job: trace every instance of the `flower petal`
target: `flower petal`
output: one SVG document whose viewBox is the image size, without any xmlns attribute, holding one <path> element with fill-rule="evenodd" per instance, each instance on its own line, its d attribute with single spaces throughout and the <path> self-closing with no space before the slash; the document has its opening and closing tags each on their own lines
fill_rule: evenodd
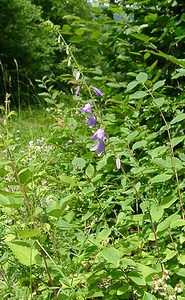
<svg viewBox="0 0 185 300">
<path fill-rule="evenodd" d="M 118 170 L 121 168 L 121 161 L 119 157 L 116 159 L 116 166 Z"/>
<path fill-rule="evenodd" d="M 90 118 L 86 118 L 86 122 L 89 123 L 89 127 L 91 128 L 95 126 L 96 124 L 96 119 L 95 115 L 91 115 L 91 117 Z"/>
<path fill-rule="evenodd" d="M 98 95 L 102 97 L 104 96 L 103 92 L 98 89 L 99 88 L 93 87 L 93 91 Z"/>
<path fill-rule="evenodd" d="M 80 108 L 80 112 L 81 112 L 88 113 L 86 114 L 92 113 L 92 107 L 90 103 L 87 103 L 81 110 Z"/>
</svg>

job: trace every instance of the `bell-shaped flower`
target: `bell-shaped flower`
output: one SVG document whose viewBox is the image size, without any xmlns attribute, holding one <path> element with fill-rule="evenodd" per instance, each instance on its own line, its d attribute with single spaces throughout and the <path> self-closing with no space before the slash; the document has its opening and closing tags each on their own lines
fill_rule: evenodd
<svg viewBox="0 0 185 300">
<path fill-rule="evenodd" d="M 95 132 L 95 133 L 92 138 L 92 140 L 98 140 L 96 139 L 103 141 L 105 140 L 105 133 L 104 129 L 100 128 Z"/>
<path fill-rule="evenodd" d="M 105 152 L 105 144 L 103 140 L 99 140 L 98 144 L 94 146 L 91 150 L 92 151 L 96 151 L 97 149 L 98 153 L 98 156 L 102 156 L 100 155 Z"/>
<path fill-rule="evenodd" d="M 93 87 L 93 91 L 98 95 L 102 97 L 104 96 L 103 92 L 98 89 L 99 88 Z"/>
<path fill-rule="evenodd" d="M 77 86 L 76 91 L 75 89 L 75 94 L 77 97 L 80 92 L 80 88 L 81 90 L 80 86 Z"/>
<path fill-rule="evenodd" d="M 96 124 L 96 119 L 95 115 L 92 115 L 88 118 L 86 118 L 86 122 L 89 123 L 89 127 L 91 128 L 95 126 Z"/>
<path fill-rule="evenodd" d="M 80 72 L 78 70 L 75 76 L 75 79 L 78 80 L 79 80 L 80 76 Z"/>
<path fill-rule="evenodd" d="M 121 161 L 119 157 L 116 159 L 116 166 L 118 170 L 121 168 Z"/>
<path fill-rule="evenodd" d="M 92 113 L 92 107 L 90 103 L 87 103 L 84 107 L 80 109 L 80 112 L 84 112 L 84 113 L 88 114 Z"/>
</svg>

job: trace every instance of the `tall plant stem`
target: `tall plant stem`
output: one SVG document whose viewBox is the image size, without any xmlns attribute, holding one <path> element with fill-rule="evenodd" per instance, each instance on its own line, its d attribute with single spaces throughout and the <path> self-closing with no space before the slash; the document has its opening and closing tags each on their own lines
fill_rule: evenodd
<svg viewBox="0 0 185 300">
<path fill-rule="evenodd" d="M 155 102 L 155 99 L 153 95 L 150 90 L 149 90 L 145 84 L 144 85 L 145 88 L 152 98 L 153 102 L 157 107 L 160 113 L 162 119 L 166 127 L 167 132 L 169 141 L 171 157 L 171 161 L 172 167 L 176 180 L 177 185 L 177 189 L 179 200 L 179 202 L 181 210 L 182 218 L 185 219 L 185 211 L 183 205 L 182 197 L 180 188 L 178 175 L 176 167 L 174 151 L 173 146 L 170 130 L 169 126 L 161 109 Z"/>
</svg>

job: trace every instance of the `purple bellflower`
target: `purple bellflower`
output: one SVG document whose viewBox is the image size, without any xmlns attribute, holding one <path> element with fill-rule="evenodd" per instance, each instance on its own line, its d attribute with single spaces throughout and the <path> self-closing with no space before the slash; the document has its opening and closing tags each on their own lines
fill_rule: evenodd
<svg viewBox="0 0 185 300">
<path fill-rule="evenodd" d="M 98 95 L 102 97 L 104 96 L 103 92 L 98 89 L 99 88 L 93 87 L 93 91 Z"/>
<path fill-rule="evenodd" d="M 116 166 L 118 170 L 121 169 L 121 161 L 119 157 L 116 159 Z"/>
<path fill-rule="evenodd" d="M 105 144 L 103 140 L 99 140 L 99 143 L 92 148 L 91 151 L 96 151 L 97 149 L 98 153 L 98 156 L 102 156 L 100 155 L 105 152 Z"/>
<path fill-rule="evenodd" d="M 98 140 L 98 144 L 94 146 L 91 150 L 92 151 L 96 151 L 97 149 L 98 153 L 98 156 L 102 156 L 100 155 L 105 152 L 105 133 L 104 129 L 100 128 L 95 132 L 95 133 L 92 138 L 92 140 Z"/>
<path fill-rule="evenodd" d="M 77 86 L 75 93 L 75 94 L 77 97 L 80 92 L 80 88 L 81 90 L 80 86 Z"/>
<path fill-rule="evenodd" d="M 88 114 L 92 113 L 92 107 L 90 103 L 87 103 L 81 110 L 80 108 L 80 112 L 84 112 L 84 113 Z"/>
<path fill-rule="evenodd" d="M 92 115 L 88 118 L 86 118 L 86 122 L 89 123 L 89 127 L 91 128 L 95 126 L 96 124 L 96 119 L 95 115 Z"/>
<path fill-rule="evenodd" d="M 105 137 L 105 133 L 104 129 L 100 128 L 95 132 L 95 133 L 92 138 L 92 140 L 98 140 L 96 139 L 103 141 L 104 143 Z"/>
</svg>

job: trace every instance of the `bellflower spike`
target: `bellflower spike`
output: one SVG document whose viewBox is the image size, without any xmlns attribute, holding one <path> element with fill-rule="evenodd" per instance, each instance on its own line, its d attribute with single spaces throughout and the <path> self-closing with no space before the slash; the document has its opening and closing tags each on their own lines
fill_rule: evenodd
<svg viewBox="0 0 185 300">
<path fill-rule="evenodd" d="M 96 124 L 96 119 L 95 115 L 91 115 L 91 117 L 90 118 L 86 118 L 86 122 L 89 123 L 89 127 L 91 128 L 95 126 Z"/>
<path fill-rule="evenodd" d="M 103 140 L 99 140 L 99 143 L 92 148 L 91 151 L 96 151 L 97 149 L 98 153 L 98 156 L 102 156 L 100 155 L 105 152 L 105 144 Z"/>
<path fill-rule="evenodd" d="M 121 161 L 119 157 L 116 159 L 116 166 L 118 170 L 121 168 Z"/>
<path fill-rule="evenodd" d="M 80 108 L 80 112 L 84 112 L 84 113 L 88 114 L 92 113 L 92 107 L 90 103 L 87 103 L 81 110 Z"/>
<path fill-rule="evenodd" d="M 103 92 L 98 89 L 99 88 L 93 87 L 93 91 L 98 95 L 102 97 L 104 96 Z"/>
<path fill-rule="evenodd" d="M 80 86 L 77 86 L 75 93 L 75 94 L 77 97 L 80 92 L 80 88 L 81 90 Z"/>
<path fill-rule="evenodd" d="M 105 133 L 104 129 L 100 128 L 95 132 L 95 133 L 92 138 L 92 140 L 97 140 L 98 138 L 99 141 L 103 141 L 104 143 L 105 137 Z"/>
</svg>

